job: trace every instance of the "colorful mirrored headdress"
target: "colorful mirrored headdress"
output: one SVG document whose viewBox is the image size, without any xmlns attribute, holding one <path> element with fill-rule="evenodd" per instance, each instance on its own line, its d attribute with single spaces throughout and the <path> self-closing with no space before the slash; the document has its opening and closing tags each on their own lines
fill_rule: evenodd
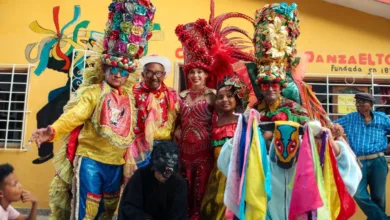
<svg viewBox="0 0 390 220">
<path fill-rule="evenodd" d="M 299 148 L 299 130 L 300 126 L 298 123 L 289 121 L 275 121 L 274 136 L 273 143 L 274 158 L 271 158 L 276 161 L 277 165 L 282 168 L 287 169 L 291 168 L 295 163 L 297 159 Z"/>
<path fill-rule="evenodd" d="M 255 49 L 256 63 L 258 67 L 257 80 L 258 83 L 271 82 L 275 82 L 280 83 L 283 88 L 287 87 L 286 70 L 300 61 L 292 57 L 296 54 L 296 40 L 300 33 L 298 23 L 299 24 L 297 6 L 294 2 L 290 7 L 287 3 L 275 3 L 270 5 L 266 5 L 263 9 L 257 11 L 255 17 L 256 21 L 254 41 L 255 45 Z"/>
<path fill-rule="evenodd" d="M 143 55 L 148 42 L 152 35 L 153 21 L 155 12 L 155 8 L 149 0 L 121 0 L 123 1 L 114 0 L 108 7 L 109 11 L 108 18 L 105 29 L 103 46 L 104 50 L 104 54 L 102 55 L 101 59 L 104 64 L 124 69 L 130 72 L 135 72 L 138 65 L 137 59 L 141 58 Z"/>
</svg>

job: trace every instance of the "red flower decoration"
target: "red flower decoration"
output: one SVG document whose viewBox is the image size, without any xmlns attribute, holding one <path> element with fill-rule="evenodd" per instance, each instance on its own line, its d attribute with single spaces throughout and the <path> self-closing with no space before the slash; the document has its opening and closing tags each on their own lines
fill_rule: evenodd
<svg viewBox="0 0 390 220">
<path fill-rule="evenodd" d="M 119 39 L 120 32 L 118 31 L 120 30 L 113 30 L 112 32 L 111 30 L 109 37 L 111 40 L 115 40 Z"/>
<path fill-rule="evenodd" d="M 152 36 L 153 35 L 152 32 L 149 32 L 146 37 L 146 40 L 149 40 Z"/>
<path fill-rule="evenodd" d="M 271 118 L 272 121 L 287 121 L 288 119 L 288 117 L 286 113 L 282 112 L 279 113 Z"/>
<path fill-rule="evenodd" d="M 292 33 L 293 36 L 297 37 L 300 33 L 298 28 L 295 28 Z"/>
<path fill-rule="evenodd" d="M 260 120 L 263 121 L 271 121 L 271 118 L 267 117 L 269 116 L 262 115 L 261 117 L 260 115 Z"/>
<path fill-rule="evenodd" d="M 288 108 L 293 108 L 294 107 L 294 103 L 289 101 L 287 103 L 286 101 L 284 105 L 290 107 Z"/>
<path fill-rule="evenodd" d="M 196 42 L 197 43 L 195 39 L 189 39 L 187 42 L 188 47 L 192 47 L 191 48 L 196 46 Z"/>
<path fill-rule="evenodd" d="M 149 7 L 150 5 L 150 1 L 148 0 L 139 0 L 139 2 L 142 6 Z"/>
<path fill-rule="evenodd" d="M 137 58 L 141 57 L 144 51 L 144 48 L 140 46 L 137 52 L 136 57 L 139 57 Z"/>
<path fill-rule="evenodd" d="M 263 44 L 264 48 L 267 50 L 269 50 L 272 46 L 271 42 L 267 41 L 266 40 Z"/>
<path fill-rule="evenodd" d="M 209 24 L 208 23 L 206 20 L 202 19 L 198 19 L 196 22 L 196 24 L 200 26 L 200 27 L 204 27 Z"/>
<path fill-rule="evenodd" d="M 178 25 L 175 30 L 176 35 L 177 34 L 181 33 L 183 29 L 183 25 Z"/>
<path fill-rule="evenodd" d="M 108 20 L 112 21 L 114 14 L 114 12 L 109 12 L 108 16 Z"/>
<path fill-rule="evenodd" d="M 204 27 L 204 32 L 207 33 L 211 33 L 212 31 L 212 27 L 210 25 L 206 25 L 208 26 Z"/>
</svg>

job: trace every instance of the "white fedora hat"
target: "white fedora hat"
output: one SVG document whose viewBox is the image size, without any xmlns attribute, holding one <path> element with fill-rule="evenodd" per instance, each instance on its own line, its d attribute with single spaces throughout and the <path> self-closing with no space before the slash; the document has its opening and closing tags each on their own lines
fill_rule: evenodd
<svg viewBox="0 0 390 220">
<path fill-rule="evenodd" d="M 143 71 L 144 67 L 144 66 L 150 63 L 157 63 L 161 64 L 164 68 L 166 73 L 165 77 L 166 79 L 172 70 L 172 65 L 169 59 L 168 58 L 156 55 L 148 55 L 150 56 L 145 56 L 140 59 L 141 67 Z"/>
</svg>

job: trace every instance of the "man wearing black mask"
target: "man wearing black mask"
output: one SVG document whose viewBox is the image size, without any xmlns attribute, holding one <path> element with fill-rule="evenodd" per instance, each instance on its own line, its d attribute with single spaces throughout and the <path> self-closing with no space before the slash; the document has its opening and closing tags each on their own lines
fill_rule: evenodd
<svg viewBox="0 0 390 220">
<path fill-rule="evenodd" d="M 152 161 L 149 165 L 139 168 L 130 179 L 123 193 L 119 208 L 118 217 L 119 220 L 131 219 L 132 220 L 184 220 L 187 216 L 187 186 L 185 180 L 178 174 L 179 162 L 179 152 L 176 144 L 170 141 L 159 141 L 153 146 Z"/>
</svg>

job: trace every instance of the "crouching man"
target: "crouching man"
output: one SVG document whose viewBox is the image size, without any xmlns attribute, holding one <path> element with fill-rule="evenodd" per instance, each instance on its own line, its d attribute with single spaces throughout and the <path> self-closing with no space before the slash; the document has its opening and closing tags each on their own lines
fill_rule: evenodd
<svg viewBox="0 0 390 220">
<path fill-rule="evenodd" d="M 179 152 L 176 144 L 170 141 L 161 141 L 153 146 L 152 159 L 150 164 L 137 170 L 131 178 L 124 190 L 120 204 L 118 215 L 119 220 L 131 219 L 132 220 L 184 220 L 187 216 L 187 186 L 185 180 L 178 174 L 179 162 Z"/>
</svg>

